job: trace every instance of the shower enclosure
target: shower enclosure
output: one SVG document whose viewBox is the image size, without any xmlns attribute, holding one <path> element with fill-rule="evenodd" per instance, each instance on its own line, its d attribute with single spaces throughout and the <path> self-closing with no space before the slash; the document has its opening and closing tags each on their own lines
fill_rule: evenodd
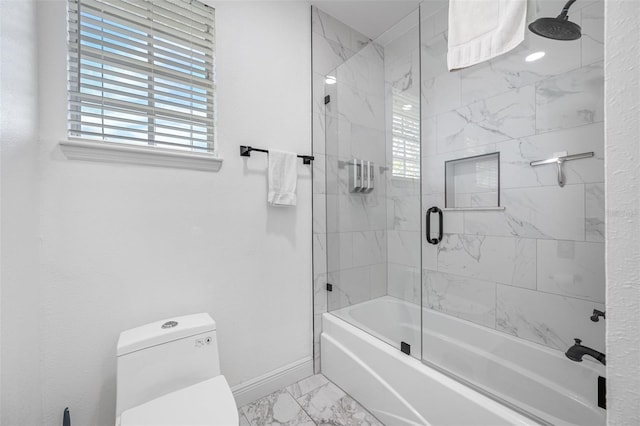
<svg viewBox="0 0 640 426">
<path fill-rule="evenodd" d="M 528 32 L 524 43 L 494 60 L 453 73 L 447 67 L 447 3 L 428 2 L 373 40 L 313 7 L 314 101 L 314 153 L 324 161 L 314 172 L 314 237 L 316 362 L 318 368 L 322 312 L 326 311 L 459 382 L 545 425 L 561 419 L 578 424 L 604 424 L 604 410 L 597 407 L 597 375 L 605 375 L 602 366 L 586 357 L 581 366 L 563 356 L 578 337 L 584 345 L 605 353 L 603 320 L 592 321 L 593 310 L 604 311 L 604 277 L 603 0 L 575 2 L 570 19 L 582 26 L 583 38 L 573 41 L 548 40 Z M 568 382 L 566 392 L 545 386 L 544 368 Z M 562 7 L 563 1 L 539 2 L 538 16 L 555 16 Z M 582 386 L 584 376 L 594 387 L 582 400 L 571 392 L 571 385 Z M 534 400 L 547 393 L 551 408 Z"/>
</svg>

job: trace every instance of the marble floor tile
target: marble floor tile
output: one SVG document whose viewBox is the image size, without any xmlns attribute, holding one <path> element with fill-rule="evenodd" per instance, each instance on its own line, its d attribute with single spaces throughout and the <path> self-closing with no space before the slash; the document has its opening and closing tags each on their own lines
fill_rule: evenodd
<svg viewBox="0 0 640 426">
<path fill-rule="evenodd" d="M 291 395 L 285 390 L 280 390 L 240 408 L 251 426 L 283 425 L 292 426 L 303 425 L 314 426 L 315 424 Z"/>
<path fill-rule="evenodd" d="M 297 399 L 300 404 L 313 420 L 315 422 L 320 425 L 340 425 L 344 426 L 369 425 L 383 426 L 378 420 L 369 413 L 359 404 L 339 388 L 332 383 L 326 383 L 305 395 Z"/>
<path fill-rule="evenodd" d="M 239 426 L 250 426 L 250 424 L 245 415 L 244 414 L 243 410 L 240 408 L 238 410 Z"/>
<path fill-rule="evenodd" d="M 314 390 L 323 385 L 329 382 L 325 376 L 321 374 L 318 374 L 311 376 L 285 388 L 294 398 L 299 398 Z"/>
</svg>

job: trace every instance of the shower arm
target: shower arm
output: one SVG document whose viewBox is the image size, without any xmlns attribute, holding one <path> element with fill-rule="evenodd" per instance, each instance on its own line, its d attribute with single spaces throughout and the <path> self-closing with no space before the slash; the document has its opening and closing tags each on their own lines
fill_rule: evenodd
<svg viewBox="0 0 640 426">
<path fill-rule="evenodd" d="M 564 6 L 560 14 L 556 19 L 560 19 L 565 20 L 567 19 L 568 11 L 569 9 L 576 0 L 569 0 Z"/>
</svg>

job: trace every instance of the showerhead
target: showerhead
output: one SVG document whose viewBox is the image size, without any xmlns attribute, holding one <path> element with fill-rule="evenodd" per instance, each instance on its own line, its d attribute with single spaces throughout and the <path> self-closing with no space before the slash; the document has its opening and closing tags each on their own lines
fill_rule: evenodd
<svg viewBox="0 0 640 426">
<path fill-rule="evenodd" d="M 556 40 L 576 40 L 581 38 L 581 27 L 577 24 L 568 20 L 568 11 L 570 7 L 576 0 L 569 0 L 565 5 L 560 15 L 555 18 L 540 18 L 528 25 L 529 30 L 540 36 Z"/>
</svg>

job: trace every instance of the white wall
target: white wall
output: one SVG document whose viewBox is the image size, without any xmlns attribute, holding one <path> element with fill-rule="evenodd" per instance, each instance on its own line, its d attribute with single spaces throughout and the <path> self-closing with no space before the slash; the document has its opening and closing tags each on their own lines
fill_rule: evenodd
<svg viewBox="0 0 640 426">
<path fill-rule="evenodd" d="M 2 424 L 37 424 L 41 403 L 44 424 L 60 424 L 64 406 L 70 406 L 73 424 L 113 424 L 115 405 L 115 347 L 119 331 L 161 318 L 202 311 L 209 312 L 217 321 L 223 373 L 234 386 L 311 356 L 311 178 L 309 166 L 299 165 L 297 208 L 268 208 L 266 202 L 266 155 L 256 154 L 247 160 L 238 156 L 240 143 L 307 153 L 311 151 L 310 46 L 310 12 L 307 4 L 294 2 L 216 2 L 217 28 L 218 136 L 224 163 L 219 173 L 66 160 L 57 143 L 66 138 L 66 17 L 64 0 L 39 1 L 37 21 L 10 28 L 10 34 L 28 37 L 19 43 L 22 50 L 39 30 L 40 140 L 36 145 L 34 114 L 36 82 L 29 78 L 34 58 L 23 57 L 30 50 L 6 51 L 15 55 L 7 62 L 3 45 L 3 67 L 9 63 L 15 79 L 2 81 L 12 84 L 25 80 L 29 83 L 20 95 L 25 113 L 5 117 L 16 121 L 17 142 L 30 149 L 39 146 L 39 218 L 31 218 L 36 212 L 34 155 L 11 157 L 11 169 L 2 168 L 3 196 L 13 195 L 16 203 L 3 202 L 3 225 L 14 217 L 14 238 L 24 229 L 27 238 L 39 227 L 40 251 L 39 285 L 30 279 L 19 287 L 3 284 L 4 298 L 13 310 L 3 310 L 3 347 L 12 343 L 4 322 L 18 325 L 14 334 L 28 332 L 20 343 L 20 359 L 3 356 L 3 374 L 27 372 L 25 384 L 3 379 L 4 392 L 16 397 L 6 405 L 15 410 L 32 411 L 33 418 L 8 417 Z M 25 279 L 37 274 L 34 245 L 15 263 L 24 259 Z M 21 247 L 9 233 L 3 235 L 3 260 L 8 260 L 7 248 Z M 38 357 L 42 367 L 41 390 L 37 388 Z M 19 189 L 5 188 L 5 175 L 13 173 L 11 185 Z M 39 319 L 42 325 L 40 337 L 33 331 Z M 26 15 L 32 3 L 20 2 Z M 20 16 L 4 14 L 3 23 Z M 17 199 L 25 191 L 30 197 Z M 16 287 L 19 295 L 7 292 Z M 17 121 L 31 116 L 31 122 Z"/>
<path fill-rule="evenodd" d="M 37 264 L 37 209 L 38 201 L 37 178 L 37 79 L 35 22 L 36 18 L 35 0 L 1 0 L 0 5 L 0 134 L 1 205 L 0 214 L 1 245 L 0 280 L 2 288 L 1 316 L 0 320 L 2 348 L 0 365 L 2 390 L 0 423 L 4 425 L 23 424 L 40 424 L 42 417 L 40 397 L 39 350 L 39 295 Z"/>
<path fill-rule="evenodd" d="M 631 1 L 606 1 L 605 19 L 606 49 L 605 55 L 606 138 L 607 284 L 607 367 L 608 387 L 607 392 L 609 425 L 640 425 L 640 190 L 640 31 L 640 2 Z"/>
</svg>

